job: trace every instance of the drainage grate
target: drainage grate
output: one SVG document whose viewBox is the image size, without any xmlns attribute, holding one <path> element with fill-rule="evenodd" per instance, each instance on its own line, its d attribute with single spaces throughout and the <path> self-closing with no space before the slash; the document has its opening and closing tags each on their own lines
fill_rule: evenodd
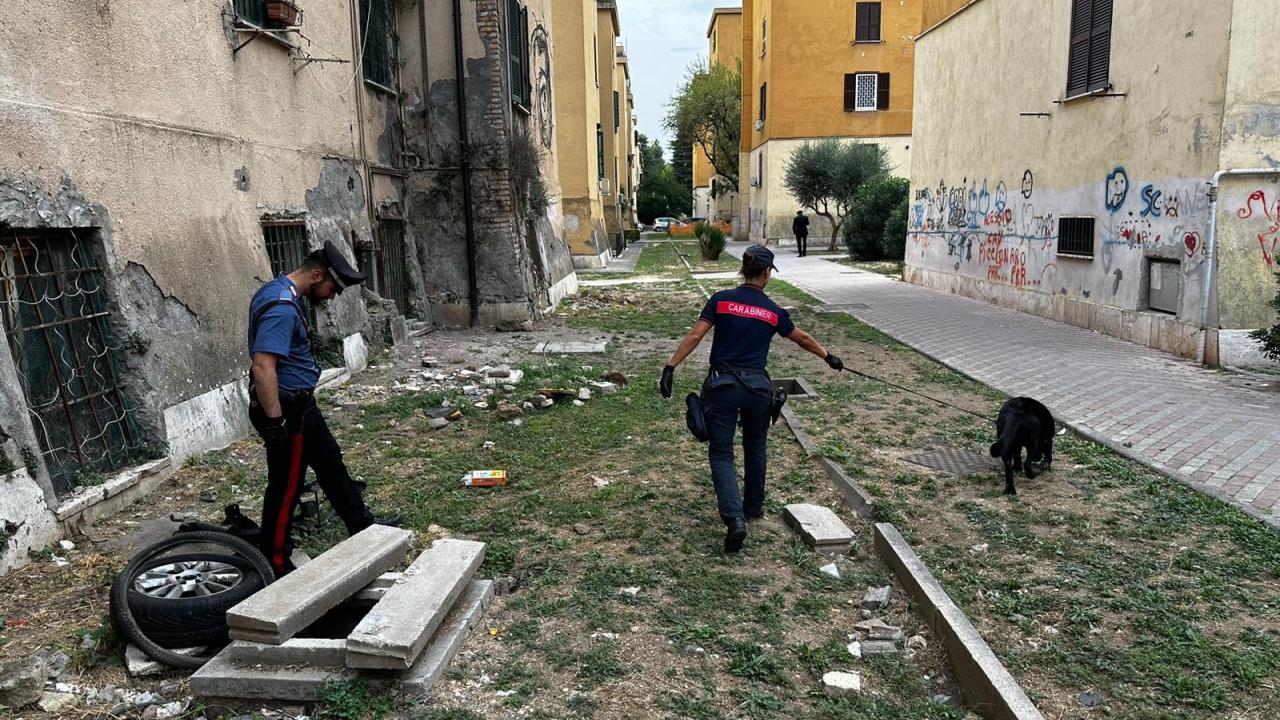
<svg viewBox="0 0 1280 720">
<path fill-rule="evenodd" d="M 909 462 L 943 472 L 959 475 L 965 475 L 989 472 L 998 470 L 1002 467 L 999 460 L 983 454 L 952 448 L 941 448 L 905 458 Z"/>
</svg>

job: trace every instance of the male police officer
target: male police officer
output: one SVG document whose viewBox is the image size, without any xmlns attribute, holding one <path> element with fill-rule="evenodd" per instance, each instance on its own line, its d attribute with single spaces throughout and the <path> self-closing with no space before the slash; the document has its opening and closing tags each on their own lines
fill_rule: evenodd
<svg viewBox="0 0 1280 720">
<path fill-rule="evenodd" d="M 807 254 L 807 242 L 809 223 L 809 218 L 804 214 L 803 210 L 798 210 L 796 216 L 793 220 L 793 234 L 796 236 L 798 256 L 804 258 Z"/>
<path fill-rule="evenodd" d="M 843 362 L 807 333 L 795 327 L 788 314 L 763 292 L 775 268 L 773 251 L 757 244 L 745 250 L 741 272 L 745 282 L 738 288 L 718 292 L 711 297 L 689 334 L 683 339 L 663 371 L 659 389 L 664 398 L 671 398 L 675 368 L 695 349 L 712 326 L 716 329 L 710 358 L 711 368 L 702 390 L 709 441 L 709 459 L 720 515 L 727 527 L 725 552 L 739 552 L 747 535 L 746 518 L 761 518 L 765 496 L 766 446 L 773 386 L 765 368 L 773 335 L 778 334 L 823 359 L 833 370 L 843 370 Z M 745 503 L 739 493 L 734 466 L 733 438 L 739 419 L 743 429 Z"/>
<path fill-rule="evenodd" d="M 302 297 L 313 303 L 325 302 L 366 277 L 354 269 L 332 243 L 326 242 L 324 248 L 311 253 L 300 268 L 266 283 L 251 299 L 248 343 L 252 361 L 249 418 L 265 444 L 268 466 L 268 485 L 264 498 L 260 545 L 279 576 L 292 570 L 291 521 L 308 465 L 312 468 L 323 491 L 352 535 L 374 523 L 399 524 L 399 518 L 375 519 L 366 508 L 359 489 L 345 467 L 340 449 L 315 402 L 314 393 L 321 372 L 310 351 L 308 319 Z"/>
</svg>

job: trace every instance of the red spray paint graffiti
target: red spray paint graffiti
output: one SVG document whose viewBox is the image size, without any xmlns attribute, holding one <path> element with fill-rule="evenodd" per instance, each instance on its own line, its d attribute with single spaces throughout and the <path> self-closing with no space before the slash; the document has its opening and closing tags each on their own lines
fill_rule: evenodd
<svg viewBox="0 0 1280 720">
<path fill-rule="evenodd" d="M 1268 205 L 1266 190 L 1257 190 L 1250 195 L 1244 208 L 1240 209 L 1237 213 L 1241 219 L 1249 219 L 1255 217 L 1256 212 L 1255 203 L 1259 206 L 1264 217 L 1271 222 L 1270 226 L 1263 232 L 1257 235 L 1265 263 L 1270 271 L 1274 272 L 1277 247 L 1280 242 L 1280 195 L 1277 196 L 1274 208 Z"/>
</svg>

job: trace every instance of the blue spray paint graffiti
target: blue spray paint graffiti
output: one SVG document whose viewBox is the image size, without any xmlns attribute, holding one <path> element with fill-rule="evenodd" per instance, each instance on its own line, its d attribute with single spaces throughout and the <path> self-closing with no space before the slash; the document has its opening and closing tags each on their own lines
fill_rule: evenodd
<svg viewBox="0 0 1280 720">
<path fill-rule="evenodd" d="M 1163 192 L 1155 189 L 1153 185 L 1147 184 L 1141 190 L 1141 195 L 1143 203 L 1143 208 L 1141 212 L 1141 217 L 1160 217 L 1162 214 L 1162 200 Z"/>
<path fill-rule="evenodd" d="M 1107 176 L 1105 188 L 1105 205 L 1108 211 L 1116 214 L 1123 206 L 1129 190 L 1129 181 L 1126 170 L 1122 167 L 1116 167 L 1114 171 Z"/>
</svg>

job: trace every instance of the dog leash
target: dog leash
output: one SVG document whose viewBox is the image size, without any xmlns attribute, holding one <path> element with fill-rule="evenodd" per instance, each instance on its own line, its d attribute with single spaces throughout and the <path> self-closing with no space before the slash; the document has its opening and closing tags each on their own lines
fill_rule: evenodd
<svg viewBox="0 0 1280 720">
<path fill-rule="evenodd" d="M 920 397 L 938 404 L 945 406 L 983 420 L 989 420 L 989 417 L 975 412 L 940 399 L 925 394 L 869 374 L 844 366 L 843 370 L 875 382 L 883 384 L 904 392 Z"/>
</svg>

